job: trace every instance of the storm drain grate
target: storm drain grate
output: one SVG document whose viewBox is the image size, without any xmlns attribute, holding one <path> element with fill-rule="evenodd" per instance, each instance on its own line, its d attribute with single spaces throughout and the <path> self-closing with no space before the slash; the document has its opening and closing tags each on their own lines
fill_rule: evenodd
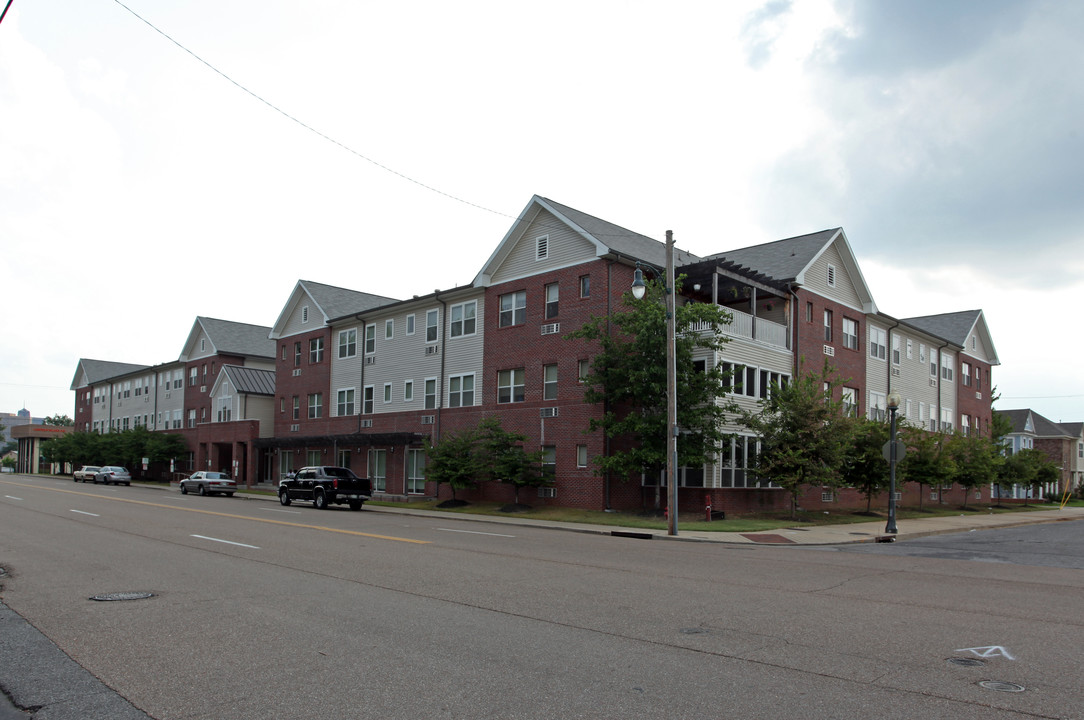
<svg viewBox="0 0 1084 720">
<path fill-rule="evenodd" d="M 970 658 L 952 657 L 947 659 L 948 663 L 960 666 L 968 667 L 985 666 L 985 661 L 975 658 Z"/>
<path fill-rule="evenodd" d="M 149 592 L 116 592 L 92 596 L 88 599 L 95 601 L 119 601 L 143 599 L 154 597 L 154 594 Z"/>
<path fill-rule="evenodd" d="M 982 688 L 993 690 L 1000 692 L 1015 693 L 1024 692 L 1025 688 L 1018 684 L 1000 681 L 982 681 L 978 683 Z"/>
</svg>

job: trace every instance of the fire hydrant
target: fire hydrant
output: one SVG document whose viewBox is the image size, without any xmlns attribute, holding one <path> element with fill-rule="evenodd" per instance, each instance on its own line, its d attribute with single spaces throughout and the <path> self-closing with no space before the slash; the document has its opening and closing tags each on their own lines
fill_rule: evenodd
<svg viewBox="0 0 1084 720">
<path fill-rule="evenodd" d="M 712 519 L 712 512 L 711 499 L 710 494 L 705 494 L 705 501 L 706 505 L 705 507 L 706 517 L 706 521 L 710 522 Z"/>
</svg>

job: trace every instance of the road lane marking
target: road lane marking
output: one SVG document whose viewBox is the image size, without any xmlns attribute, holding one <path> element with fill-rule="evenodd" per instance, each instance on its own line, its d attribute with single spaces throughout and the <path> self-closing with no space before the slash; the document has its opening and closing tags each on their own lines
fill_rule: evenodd
<svg viewBox="0 0 1084 720">
<path fill-rule="evenodd" d="M 273 512 L 277 512 L 289 514 L 301 514 L 301 511 L 292 510 L 288 510 L 277 508 L 259 508 L 262 510 Z"/>
<path fill-rule="evenodd" d="M 254 549 L 261 549 L 257 546 L 215 538 L 194 534 L 190 537 L 237 546 Z"/>
<path fill-rule="evenodd" d="M 95 517 L 100 517 L 100 515 L 92 513 L 74 509 L 71 509 L 70 512 L 75 513 L 82 514 Z"/>
<path fill-rule="evenodd" d="M 74 495 L 115 502 L 127 503 L 183 512 L 188 512 L 235 519 L 300 528 L 361 537 L 413 544 L 432 544 L 428 541 L 398 537 L 313 525 L 206 510 L 184 506 L 178 506 L 119 497 L 110 497 L 74 490 L 47 487 L 39 485 L 31 485 L 4 480 L 0 480 L 4 484 L 26 488 Z"/>
<path fill-rule="evenodd" d="M 22 501 L 22 498 L 14 496 L 9 495 L 5 495 L 6 498 L 16 500 Z"/>
<path fill-rule="evenodd" d="M 456 529 L 436 528 L 438 530 L 442 531 L 469 534 L 474 534 L 490 536 L 512 538 L 517 537 L 513 535 L 501 534 L 485 532 L 461 530 Z"/>
</svg>

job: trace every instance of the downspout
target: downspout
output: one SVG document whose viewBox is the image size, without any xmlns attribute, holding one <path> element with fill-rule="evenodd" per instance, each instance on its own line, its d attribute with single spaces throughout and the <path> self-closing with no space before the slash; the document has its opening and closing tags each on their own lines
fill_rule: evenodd
<svg viewBox="0 0 1084 720">
<path fill-rule="evenodd" d="M 441 433 L 441 411 L 443 404 L 443 384 L 446 367 L 446 340 L 448 336 L 447 331 L 447 302 L 439 297 L 439 291 L 434 291 L 434 298 L 440 303 L 442 307 L 438 345 L 440 349 L 440 368 L 437 381 L 437 396 L 435 405 L 434 432 L 434 443 L 439 441 Z"/>
<path fill-rule="evenodd" d="M 944 348 L 948 346 L 948 341 L 938 348 L 937 376 L 937 393 L 938 411 L 939 415 L 942 414 L 942 389 L 941 366 L 941 353 Z M 942 430 L 942 422 L 939 416 L 937 419 L 937 426 L 938 430 Z"/>
<path fill-rule="evenodd" d="M 792 349 L 793 375 L 796 380 L 798 378 L 799 366 L 800 340 L 800 323 L 801 301 L 796 292 L 794 285 L 789 285 L 788 289 L 790 293 L 794 298 L 793 308 L 791 314 L 793 326 L 793 341 L 794 345 Z"/>
<path fill-rule="evenodd" d="M 606 298 L 606 332 L 608 338 L 611 333 L 612 289 L 612 270 L 615 260 L 610 260 L 607 265 L 607 280 L 605 288 Z M 613 512 L 611 505 L 611 474 L 608 470 L 603 477 L 604 503 L 604 511 Z M 611 450 L 611 443 L 607 432 L 603 431 L 604 456 L 609 457 Z M 603 403 L 604 417 L 610 412 L 609 394 L 606 394 Z"/>
</svg>

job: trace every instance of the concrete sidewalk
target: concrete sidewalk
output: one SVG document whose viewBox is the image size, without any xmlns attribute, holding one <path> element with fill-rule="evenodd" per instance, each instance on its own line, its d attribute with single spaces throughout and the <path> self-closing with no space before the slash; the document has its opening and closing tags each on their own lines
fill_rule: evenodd
<svg viewBox="0 0 1084 720">
<path fill-rule="evenodd" d="M 683 531 L 679 523 L 677 536 L 669 536 L 666 529 L 651 529 L 550 521 L 519 517 L 450 513 L 409 507 L 379 506 L 370 504 L 364 509 L 368 512 L 389 513 L 433 517 L 449 521 L 460 520 L 637 538 L 744 544 L 797 545 L 828 545 L 865 542 L 892 541 L 885 531 L 885 521 L 806 527 L 796 527 L 750 532 Z M 984 510 L 974 511 L 950 516 L 897 520 L 896 541 L 938 534 L 1009 527 L 1040 523 L 1084 519 L 1084 507 L 1066 507 L 1062 509 L 1036 510 L 994 514 Z M 277 501 L 275 496 L 238 491 L 237 497 Z"/>
</svg>

